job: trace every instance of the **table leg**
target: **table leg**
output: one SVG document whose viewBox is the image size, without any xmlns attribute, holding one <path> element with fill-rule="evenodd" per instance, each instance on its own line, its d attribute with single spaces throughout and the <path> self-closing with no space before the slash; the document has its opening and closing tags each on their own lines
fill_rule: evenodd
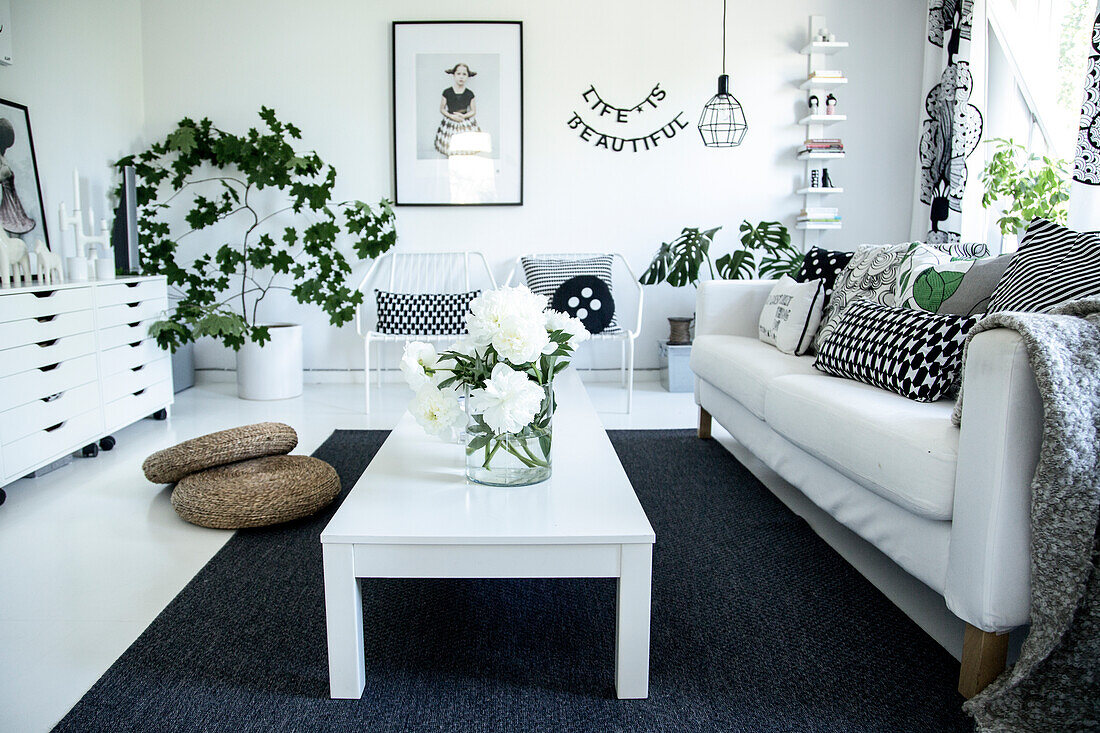
<svg viewBox="0 0 1100 733">
<path fill-rule="evenodd" d="M 357 699 L 361 697 L 365 686 L 365 671 L 362 602 L 361 589 L 353 568 L 353 546 L 349 544 L 323 544 L 323 559 L 330 686 L 330 698 Z"/>
<path fill-rule="evenodd" d="M 652 544 L 640 544 L 625 544 L 621 546 L 621 562 L 617 596 L 616 655 L 616 686 L 618 699 L 639 699 L 648 697 L 651 598 Z"/>
</svg>

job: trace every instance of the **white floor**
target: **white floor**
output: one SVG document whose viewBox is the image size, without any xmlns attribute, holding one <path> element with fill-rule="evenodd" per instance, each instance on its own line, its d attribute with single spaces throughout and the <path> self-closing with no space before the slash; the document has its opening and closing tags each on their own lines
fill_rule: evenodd
<svg viewBox="0 0 1100 733">
<path fill-rule="evenodd" d="M 362 414 L 362 385 L 342 384 L 307 385 L 303 397 L 285 402 L 263 403 L 237 400 L 233 383 L 208 382 L 178 394 L 169 422 L 145 420 L 116 434 L 118 446 L 94 459 L 77 459 L 70 465 L 38 479 L 24 479 L 7 486 L 8 499 L 0 509 L 0 731 L 48 731 L 232 535 L 229 531 L 207 530 L 179 521 L 170 505 L 168 490 L 149 484 L 140 473 L 141 461 L 151 452 L 203 433 L 264 420 L 285 421 L 297 430 L 300 441 L 296 453 L 310 453 L 335 429 L 386 429 L 393 426 L 411 395 L 403 385 L 389 382 L 373 393 L 372 414 Z M 588 391 L 607 429 L 694 427 L 697 413 L 691 394 L 671 394 L 643 376 L 636 384 L 632 414 L 626 415 L 624 393 L 617 383 L 589 381 Z"/>
</svg>

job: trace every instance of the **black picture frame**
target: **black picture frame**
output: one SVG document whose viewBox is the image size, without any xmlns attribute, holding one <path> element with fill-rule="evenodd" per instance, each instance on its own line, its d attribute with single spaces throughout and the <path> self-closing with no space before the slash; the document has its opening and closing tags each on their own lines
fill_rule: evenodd
<svg viewBox="0 0 1100 733">
<path fill-rule="evenodd" d="M 32 251 L 36 240 L 41 238 L 49 248 L 50 243 L 28 108 L 24 105 L 0 97 L 0 133 L 0 226 L 9 237 L 22 238 Z M 35 224 L 28 229 L 27 220 L 32 220 Z M 9 197 L 14 196 L 14 203 Z"/>
<path fill-rule="evenodd" d="M 392 73 L 393 185 L 395 206 L 515 206 L 523 204 L 523 25 L 521 21 L 393 21 L 391 31 Z M 464 65 L 469 75 L 460 86 L 459 75 L 451 72 Z M 451 107 L 465 102 L 468 106 L 451 111 Z"/>
</svg>

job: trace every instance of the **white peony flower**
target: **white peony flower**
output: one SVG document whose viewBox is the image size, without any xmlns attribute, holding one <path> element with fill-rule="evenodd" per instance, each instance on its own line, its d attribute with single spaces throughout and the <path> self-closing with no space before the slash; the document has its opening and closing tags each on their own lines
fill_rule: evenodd
<svg viewBox="0 0 1100 733">
<path fill-rule="evenodd" d="M 422 428 L 430 435 L 440 435 L 459 425 L 466 418 L 456 393 L 452 390 L 442 391 L 430 384 L 420 388 L 409 404 L 408 409 Z"/>
<path fill-rule="evenodd" d="M 514 365 L 525 364 L 537 360 L 543 352 L 544 347 L 550 343 L 548 333 L 543 325 L 541 318 L 537 320 L 517 317 L 507 317 L 500 322 L 492 340 L 492 345 L 500 357 Z"/>
<path fill-rule="evenodd" d="M 439 373 L 439 355 L 431 343 L 413 341 L 406 343 L 400 364 L 400 369 L 410 387 L 415 391 L 419 390 L 426 385 L 436 386 L 446 376 Z M 435 371 L 435 374 L 428 374 L 429 370 Z"/>
<path fill-rule="evenodd" d="M 471 395 L 471 409 L 476 413 L 482 414 L 484 420 L 496 434 L 515 433 L 531 422 L 540 408 L 545 394 L 544 388 L 531 380 L 529 376 L 506 365 L 497 363 L 484 389 L 474 391 Z"/>
<path fill-rule="evenodd" d="M 494 342 L 504 326 L 505 321 L 513 322 L 512 330 L 515 331 L 514 322 L 542 322 L 542 313 L 546 307 L 546 298 L 533 293 L 525 286 L 519 286 L 487 291 L 471 301 L 470 312 L 467 316 L 467 326 L 470 340 L 479 347 L 486 346 Z"/>
<path fill-rule="evenodd" d="M 569 346 L 575 350 L 579 344 L 589 339 L 590 335 L 582 322 L 578 319 L 565 313 L 548 308 L 544 315 L 544 324 L 547 331 L 564 331 L 570 335 Z M 551 353 L 556 349 L 556 344 L 551 345 L 555 348 L 546 347 L 550 350 L 543 349 L 545 353 Z"/>
</svg>

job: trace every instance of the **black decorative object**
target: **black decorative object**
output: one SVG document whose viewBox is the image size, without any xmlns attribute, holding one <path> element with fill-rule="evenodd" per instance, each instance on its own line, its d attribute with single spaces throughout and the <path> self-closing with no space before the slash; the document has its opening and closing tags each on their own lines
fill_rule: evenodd
<svg viewBox="0 0 1100 733">
<path fill-rule="evenodd" d="M 811 169 L 810 186 L 812 188 L 817 188 L 821 186 L 821 172 L 817 169 Z"/>
<path fill-rule="evenodd" d="M 692 342 L 690 327 L 694 319 L 693 317 L 669 317 L 670 332 L 668 340 L 668 345 L 690 345 Z"/>
<path fill-rule="evenodd" d="M 726 27 L 726 0 L 723 0 L 723 10 L 722 33 L 723 37 L 722 68 L 723 73 L 718 77 L 718 92 L 704 106 L 698 125 L 704 144 L 709 147 L 732 147 L 740 145 L 748 129 L 746 117 L 739 101 L 729 93 L 729 78 L 725 71 Z"/>
<path fill-rule="evenodd" d="M 827 168 L 823 168 L 821 174 L 821 183 L 822 187 L 829 188 L 835 187 Z"/>
<path fill-rule="evenodd" d="M 600 278 L 592 275 L 579 275 L 566 280 L 555 292 L 551 301 L 552 308 L 578 318 L 590 333 L 597 334 L 605 330 L 611 323 L 614 312 L 614 303 L 609 286 Z"/>
<path fill-rule="evenodd" d="M 596 147 L 615 152 L 639 152 L 658 147 L 662 139 L 667 140 L 674 138 L 679 130 L 686 129 L 690 124 L 680 119 L 684 112 L 679 112 L 663 126 L 647 134 L 613 134 L 602 132 L 589 124 L 574 110 L 572 116 L 566 124 L 572 130 L 578 130 L 578 138 Z M 668 94 L 657 83 L 645 99 L 629 107 L 619 107 L 604 101 L 593 84 L 580 96 L 598 118 L 608 117 L 607 123 L 626 124 L 637 118 L 640 113 L 658 108 L 658 103 L 664 100 Z"/>
</svg>

